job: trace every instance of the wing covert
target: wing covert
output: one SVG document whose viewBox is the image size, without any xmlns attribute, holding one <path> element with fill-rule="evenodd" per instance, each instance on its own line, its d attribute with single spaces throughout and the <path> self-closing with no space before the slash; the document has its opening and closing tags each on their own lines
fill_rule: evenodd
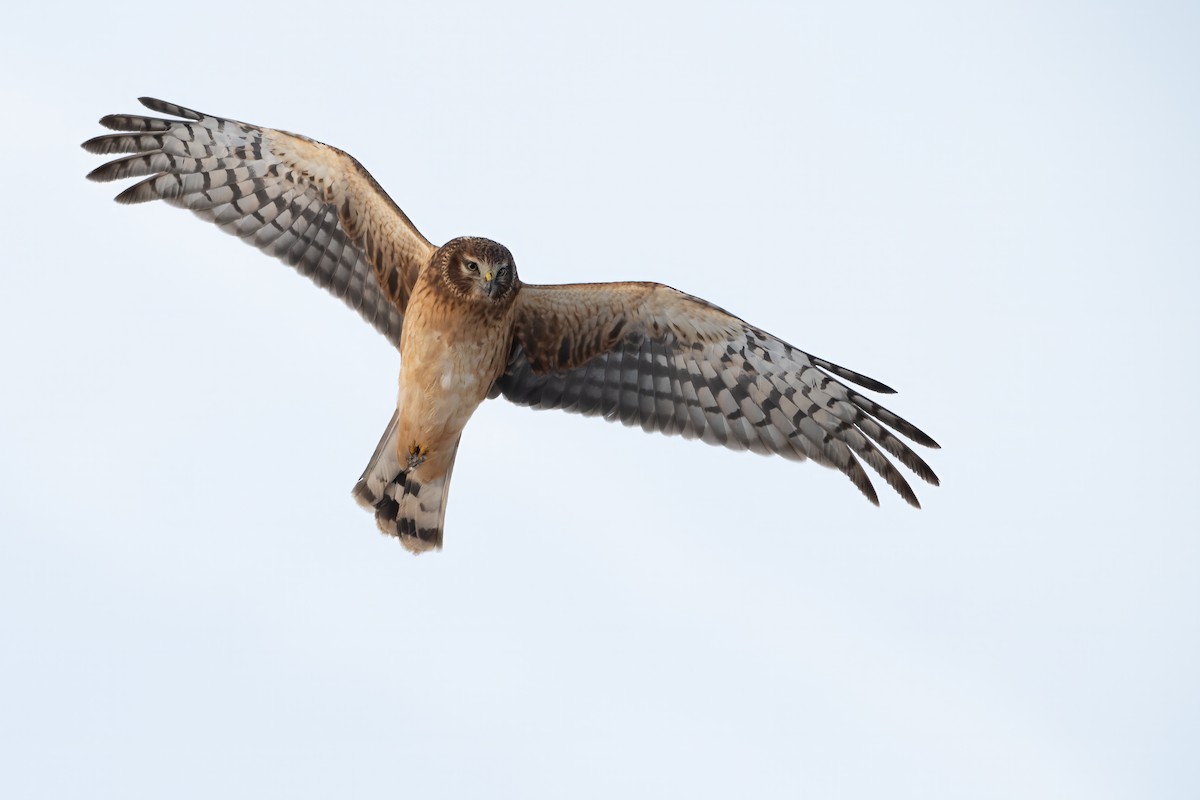
<svg viewBox="0 0 1200 800">
<path fill-rule="evenodd" d="M 159 199 L 191 211 L 284 262 L 346 302 L 394 344 L 398 344 L 405 305 L 419 270 L 435 249 L 361 165 L 345 152 L 303 136 L 217 117 L 151 98 L 140 98 L 149 109 L 183 119 L 171 119 L 121 114 L 102 117 L 101 125 L 120 132 L 96 137 L 82 144 L 87 151 L 99 154 L 131 153 L 98 167 L 87 177 L 100 181 L 145 177 L 116 196 L 119 203 L 136 203 Z"/>
</svg>

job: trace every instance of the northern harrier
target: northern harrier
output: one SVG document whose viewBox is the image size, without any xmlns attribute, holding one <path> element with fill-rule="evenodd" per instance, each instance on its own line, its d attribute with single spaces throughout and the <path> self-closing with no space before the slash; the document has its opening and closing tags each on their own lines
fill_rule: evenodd
<svg viewBox="0 0 1200 800">
<path fill-rule="evenodd" d="M 930 467 L 884 425 L 925 446 L 939 447 L 927 434 L 842 382 L 889 394 L 892 388 L 802 351 L 707 302 L 661 284 L 636 282 L 564 285 L 522 284 L 508 248 L 484 238 L 457 238 L 435 248 L 355 159 L 339 150 L 306 137 L 213 116 L 154 99 L 140 99 L 148 109 L 182 119 L 107 115 L 99 123 L 117 133 L 91 139 L 82 146 L 96 154 L 133 153 L 102 165 L 87 176 L 100 182 L 148 175 L 115 197 L 124 204 L 160 199 L 191 211 L 289 264 L 347 303 L 401 350 L 398 407 L 353 493 L 361 504 L 374 509 L 378 526 L 416 553 L 442 544 L 446 495 L 461 432 L 484 398 L 503 396 L 516 404 L 592 415 L 723 446 L 815 462 L 841 470 L 877 506 L 878 496 L 859 460 L 864 461 L 913 507 L 920 505 L 908 483 L 880 447 L 927 482 L 939 483 Z"/>
</svg>

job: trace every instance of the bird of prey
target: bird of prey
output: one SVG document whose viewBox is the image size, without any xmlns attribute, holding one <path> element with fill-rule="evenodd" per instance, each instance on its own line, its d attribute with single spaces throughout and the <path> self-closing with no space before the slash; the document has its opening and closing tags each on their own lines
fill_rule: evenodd
<svg viewBox="0 0 1200 800">
<path fill-rule="evenodd" d="M 661 284 L 645 282 L 539 285 L 521 283 L 512 254 L 501 244 L 479 237 L 456 238 L 439 247 L 429 242 L 354 157 L 308 137 L 206 114 L 156 99 L 140 98 L 143 106 L 172 118 L 119 114 L 102 117 L 99 124 L 116 132 L 91 139 L 82 146 L 93 154 L 130 154 L 100 165 L 87 177 L 101 181 L 144 177 L 115 197 L 122 204 L 160 199 L 187 209 L 293 267 L 348 304 L 401 351 L 397 408 L 353 493 L 375 515 L 379 527 L 415 552 L 441 547 L 448 486 L 463 428 L 484 399 L 502 396 L 519 405 L 591 415 L 727 447 L 815 462 L 841 470 L 877 506 L 879 498 L 861 462 L 865 462 L 914 508 L 920 505 L 904 476 L 881 449 L 930 484 L 939 483 L 933 471 L 892 429 L 920 445 L 939 447 L 927 434 L 848 385 L 891 394 L 886 385 L 800 350 L 708 302 Z"/>
</svg>

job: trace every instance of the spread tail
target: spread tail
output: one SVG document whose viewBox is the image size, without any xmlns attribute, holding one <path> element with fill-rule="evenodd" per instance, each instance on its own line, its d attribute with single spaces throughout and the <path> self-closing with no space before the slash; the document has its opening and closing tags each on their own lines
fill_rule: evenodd
<svg viewBox="0 0 1200 800">
<path fill-rule="evenodd" d="M 397 437 L 398 413 L 394 414 L 363 474 L 353 489 L 353 494 L 360 505 L 374 510 L 377 524 L 382 532 L 397 537 L 407 550 L 417 554 L 442 547 L 445 507 L 453 464 L 453 457 L 445 473 L 434 479 L 423 479 L 421 467 L 406 469 L 402 467 L 399 457 Z M 456 440 L 453 446 L 456 452 L 458 444 Z"/>
</svg>

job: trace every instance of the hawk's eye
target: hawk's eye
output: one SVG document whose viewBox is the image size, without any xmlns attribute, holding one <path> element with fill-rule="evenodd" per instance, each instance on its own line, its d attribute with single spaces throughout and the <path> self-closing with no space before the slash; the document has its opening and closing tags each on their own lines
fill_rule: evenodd
<svg viewBox="0 0 1200 800">
<path fill-rule="evenodd" d="M 509 268 L 506 266 L 498 268 L 497 275 L 499 277 L 507 276 L 509 273 Z"/>
<path fill-rule="evenodd" d="M 471 272 L 478 272 L 478 264 L 472 261 L 466 261 L 466 268 Z"/>
</svg>

